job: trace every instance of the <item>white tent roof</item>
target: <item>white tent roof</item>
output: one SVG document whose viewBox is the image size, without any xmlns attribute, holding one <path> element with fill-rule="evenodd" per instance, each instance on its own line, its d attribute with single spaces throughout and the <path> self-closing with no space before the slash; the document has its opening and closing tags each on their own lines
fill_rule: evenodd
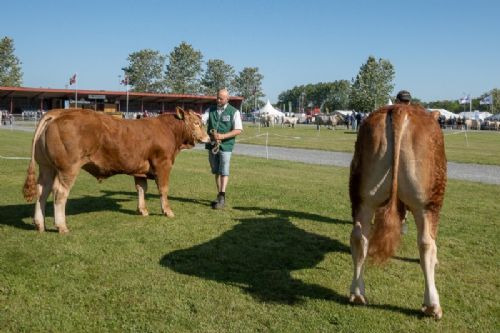
<svg viewBox="0 0 500 333">
<path fill-rule="evenodd" d="M 488 120 L 500 120 L 500 113 L 489 117 L 488 116 Z"/>
<path fill-rule="evenodd" d="M 482 112 L 475 110 L 477 111 L 467 112 L 460 112 L 459 115 L 460 117 L 468 119 L 476 119 L 476 117 L 481 120 L 483 120 L 488 117 L 492 115 L 491 113 L 487 112 Z"/>
<path fill-rule="evenodd" d="M 435 111 L 437 111 L 443 116 L 447 119 L 453 118 L 457 118 L 458 116 L 458 115 L 447 110 L 443 109 L 428 109 L 426 110 L 430 112 Z"/>
<path fill-rule="evenodd" d="M 254 113 L 258 113 L 260 115 L 266 114 L 275 116 L 284 117 L 285 115 L 285 114 L 274 108 L 271 104 L 269 100 L 268 100 L 265 106 L 260 109 Z"/>
<path fill-rule="evenodd" d="M 343 116 L 344 117 L 350 116 L 352 114 L 353 110 L 336 110 L 335 109 L 334 114 L 339 114 Z"/>
</svg>

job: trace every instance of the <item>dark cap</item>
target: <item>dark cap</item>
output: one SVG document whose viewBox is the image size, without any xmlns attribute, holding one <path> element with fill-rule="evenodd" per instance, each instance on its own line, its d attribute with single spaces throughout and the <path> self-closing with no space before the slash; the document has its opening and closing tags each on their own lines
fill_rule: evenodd
<svg viewBox="0 0 500 333">
<path fill-rule="evenodd" d="M 397 100 L 403 102 L 410 102 L 411 100 L 411 95 L 408 91 L 404 90 L 400 90 L 402 91 L 399 91 L 396 97 Z"/>
</svg>

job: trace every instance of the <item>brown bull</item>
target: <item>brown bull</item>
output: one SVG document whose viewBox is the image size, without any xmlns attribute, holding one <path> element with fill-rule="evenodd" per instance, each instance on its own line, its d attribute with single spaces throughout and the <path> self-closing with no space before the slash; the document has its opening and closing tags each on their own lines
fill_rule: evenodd
<svg viewBox="0 0 500 333">
<path fill-rule="evenodd" d="M 394 254 L 399 243 L 401 222 L 405 215 L 405 206 L 413 213 L 417 228 L 417 240 L 420 256 L 420 263 L 425 277 L 425 286 L 423 308 L 424 313 L 439 319 L 442 315 L 439 298 L 434 279 L 434 271 L 437 260 L 436 238 L 440 211 L 443 201 L 446 184 L 446 172 L 447 168 L 443 137 L 437 121 L 438 113 L 429 113 L 419 106 L 409 105 L 394 105 L 382 108 L 370 115 L 363 123 L 360 128 L 351 165 L 350 182 L 350 196 L 352 208 L 353 227 L 350 240 L 354 267 L 354 274 L 350 290 L 351 294 L 350 301 L 357 304 L 366 304 L 363 276 L 363 265 L 367 256 L 371 255 L 375 263 L 382 263 Z"/>
<path fill-rule="evenodd" d="M 23 191 L 26 200 L 31 201 L 36 198 L 34 223 L 39 231 L 44 231 L 45 207 L 48 195 L 53 191 L 54 199 L 54 214 L 55 224 L 61 234 L 69 231 L 66 225 L 65 209 L 67 198 L 80 170 L 84 169 L 99 180 L 118 174 L 134 175 L 137 190 L 139 195 L 138 210 L 142 215 L 147 215 L 144 199 L 144 193 L 147 187 L 147 178 L 155 179 L 160 193 L 162 212 L 169 217 L 174 217 L 167 198 L 170 173 L 176 156 L 182 149 L 194 147 L 196 142 L 208 142 L 209 138 L 203 127 L 201 119 L 196 113 L 178 109 L 175 115 L 165 114 L 158 117 L 135 120 L 124 120 L 92 111 L 75 109 L 71 110 L 53 110 L 44 115 L 36 129 L 32 145 L 32 154 Z M 39 167 L 38 181 L 35 180 L 35 160 Z"/>
</svg>

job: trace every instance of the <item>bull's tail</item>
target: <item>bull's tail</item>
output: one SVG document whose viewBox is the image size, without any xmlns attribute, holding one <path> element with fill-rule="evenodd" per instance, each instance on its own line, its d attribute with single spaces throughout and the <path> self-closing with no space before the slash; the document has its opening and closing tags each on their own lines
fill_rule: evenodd
<svg viewBox="0 0 500 333">
<path fill-rule="evenodd" d="M 36 143 L 42 134 L 45 130 L 50 121 L 54 119 L 54 115 L 48 113 L 41 119 L 35 131 L 32 143 L 32 150 L 31 159 L 28 167 L 26 179 L 23 188 L 23 193 L 24 197 L 27 202 L 31 202 L 38 196 L 36 182 L 35 163 L 36 165 L 35 156 L 35 149 Z"/>
<path fill-rule="evenodd" d="M 393 144 L 392 177 L 390 196 L 386 204 L 376 211 L 372 234 L 369 243 L 369 249 L 368 253 L 372 258 L 374 263 L 379 264 L 383 263 L 393 256 L 400 242 L 400 231 L 402 218 L 404 217 L 404 207 L 397 197 L 397 184 L 402 134 L 406 126 L 407 121 L 406 119 L 407 115 L 403 108 L 399 107 L 394 107 L 388 113 L 388 124 L 392 129 Z"/>
</svg>

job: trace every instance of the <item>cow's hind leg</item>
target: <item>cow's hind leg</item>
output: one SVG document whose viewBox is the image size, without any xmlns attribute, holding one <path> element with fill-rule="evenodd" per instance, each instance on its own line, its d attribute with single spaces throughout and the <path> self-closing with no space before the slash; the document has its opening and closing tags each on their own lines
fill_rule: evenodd
<svg viewBox="0 0 500 333">
<path fill-rule="evenodd" d="M 39 232 L 43 232 L 45 229 L 45 212 L 47 199 L 52 190 L 53 185 L 56 172 L 53 168 L 44 165 L 40 165 L 39 170 L 39 175 L 37 183 L 38 196 L 35 205 L 35 209 L 33 221 L 35 226 Z"/>
<path fill-rule="evenodd" d="M 353 277 L 350 289 L 350 302 L 356 304 L 366 304 L 367 300 L 365 294 L 365 287 L 363 277 L 364 264 L 368 253 L 369 239 L 371 224 L 374 212 L 373 208 L 360 206 L 360 208 L 355 211 L 354 216 L 353 226 L 350 239 L 352 257 L 354 268 Z"/>
<path fill-rule="evenodd" d="M 141 177 L 134 177 L 135 185 L 137 191 L 138 197 L 138 201 L 137 212 L 143 216 L 147 216 L 150 214 L 149 213 L 146 206 L 145 198 L 145 194 L 147 191 L 147 178 Z"/>
<path fill-rule="evenodd" d="M 54 200 L 54 213 L 55 225 L 60 234 L 69 232 L 66 223 L 65 208 L 68 196 L 76 178 L 76 175 L 59 172 L 55 178 L 53 186 Z"/>
<path fill-rule="evenodd" d="M 437 213 L 426 211 L 417 211 L 414 215 L 418 233 L 417 240 L 420 257 L 420 264 L 424 274 L 425 283 L 424 300 L 422 311 L 427 315 L 439 320 L 442 316 L 442 310 L 440 306 L 439 296 L 435 284 L 435 267 L 437 263 L 437 247 L 435 242 L 438 219 Z"/>
<path fill-rule="evenodd" d="M 156 182 L 160 196 L 161 204 L 162 213 L 168 217 L 173 217 L 175 216 L 172 210 L 169 205 L 168 198 L 169 182 L 169 178 L 172 167 L 172 163 L 169 161 L 165 161 L 158 165 L 154 167 L 157 171 Z"/>
</svg>

